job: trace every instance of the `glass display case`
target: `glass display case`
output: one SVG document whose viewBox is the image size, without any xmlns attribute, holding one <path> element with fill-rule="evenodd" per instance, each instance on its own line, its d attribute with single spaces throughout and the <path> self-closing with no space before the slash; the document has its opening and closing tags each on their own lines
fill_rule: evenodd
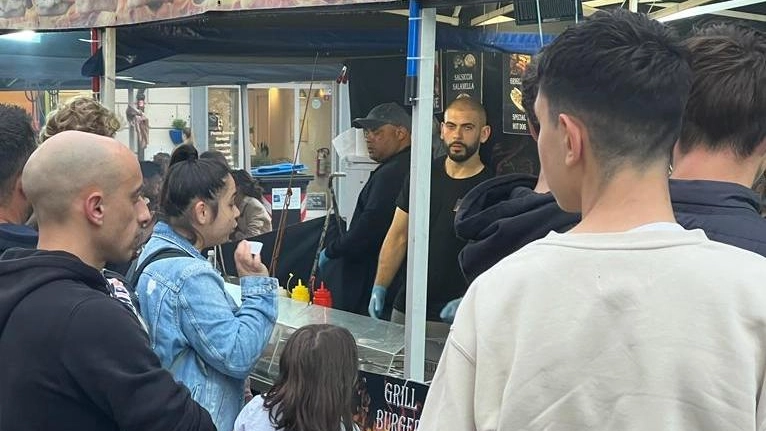
<svg viewBox="0 0 766 431">
<path fill-rule="evenodd" d="M 270 341 L 256 365 L 251 375 L 259 389 L 265 389 L 271 386 L 279 371 L 279 358 L 285 343 L 291 334 L 298 328 L 305 325 L 325 323 L 344 327 L 352 333 L 357 343 L 361 370 L 382 374 L 403 377 L 404 347 L 404 326 L 335 309 L 304 303 L 280 296 L 278 319 Z"/>
</svg>

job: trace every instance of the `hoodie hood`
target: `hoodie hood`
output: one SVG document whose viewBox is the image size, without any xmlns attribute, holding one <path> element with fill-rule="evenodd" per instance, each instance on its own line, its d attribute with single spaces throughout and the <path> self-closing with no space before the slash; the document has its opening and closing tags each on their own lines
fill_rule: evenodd
<svg viewBox="0 0 766 431">
<path fill-rule="evenodd" d="M 533 189 L 537 181 L 535 176 L 524 174 L 510 174 L 493 178 L 481 184 L 467 193 L 463 199 L 455 220 L 455 227 L 457 235 L 469 242 L 460 253 L 459 260 L 464 273 L 469 282 L 508 255 L 531 242 L 544 237 L 551 231 L 565 232 L 581 220 L 579 214 L 567 213 L 560 209 L 551 193 L 536 193 Z"/>
<path fill-rule="evenodd" d="M 60 280 L 70 280 L 83 283 L 109 294 L 106 281 L 100 271 L 84 263 L 77 257 L 69 253 L 61 251 L 50 251 L 27 249 L 11 249 L 0 255 L 0 311 L 0 332 L 4 329 L 8 319 L 15 308 L 25 297 L 39 288 L 53 281 Z"/>
</svg>

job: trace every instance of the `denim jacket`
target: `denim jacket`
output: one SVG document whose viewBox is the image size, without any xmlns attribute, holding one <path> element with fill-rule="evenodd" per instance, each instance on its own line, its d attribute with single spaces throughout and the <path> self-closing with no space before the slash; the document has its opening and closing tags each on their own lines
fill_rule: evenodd
<svg viewBox="0 0 766 431">
<path fill-rule="evenodd" d="M 147 325 L 153 349 L 160 358 L 162 366 L 170 371 L 177 380 L 189 388 L 194 399 L 209 411 L 219 431 L 233 430 L 235 420 L 244 403 L 243 392 L 245 380 L 268 342 L 277 317 L 276 289 L 278 280 L 270 277 L 248 276 L 240 278 L 242 290 L 242 306 L 238 308 L 224 288 L 224 279 L 188 240 L 174 232 L 167 223 L 158 222 L 150 239 L 139 257 L 139 263 L 157 250 L 170 247 L 186 251 L 191 257 L 173 257 L 155 261 L 148 265 L 140 276 L 136 289 L 142 313 Z"/>
</svg>

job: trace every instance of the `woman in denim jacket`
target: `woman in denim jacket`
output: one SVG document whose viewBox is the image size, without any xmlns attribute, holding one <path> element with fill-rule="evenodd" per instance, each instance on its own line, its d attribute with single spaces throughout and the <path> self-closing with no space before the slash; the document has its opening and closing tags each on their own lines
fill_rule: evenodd
<svg viewBox="0 0 766 431">
<path fill-rule="evenodd" d="M 158 250 L 172 248 L 187 253 L 189 257 L 172 257 L 151 262 L 141 274 L 136 287 L 142 314 L 148 326 L 152 347 L 159 357 L 164 368 L 171 370 L 176 380 L 190 388 L 193 398 L 209 411 L 219 431 L 230 431 L 244 402 L 243 393 L 246 378 L 269 340 L 277 316 L 276 297 L 277 280 L 268 276 L 268 272 L 258 256 L 251 255 L 246 241 L 241 242 L 234 253 L 242 289 L 242 304 L 239 308 L 225 291 L 223 278 L 199 251 L 227 241 L 236 224 L 236 218 L 239 214 L 235 201 L 236 187 L 227 167 L 214 160 L 198 159 L 196 150 L 190 146 L 181 146 L 175 152 L 162 190 L 160 202 L 160 219 L 138 260 L 138 264 Z"/>
</svg>

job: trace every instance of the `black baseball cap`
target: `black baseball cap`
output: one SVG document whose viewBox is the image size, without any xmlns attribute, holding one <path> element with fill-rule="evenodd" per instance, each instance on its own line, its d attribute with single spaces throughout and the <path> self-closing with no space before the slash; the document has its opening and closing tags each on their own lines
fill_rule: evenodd
<svg viewBox="0 0 766 431">
<path fill-rule="evenodd" d="M 352 125 L 356 128 L 360 128 L 374 130 L 384 125 L 389 124 L 404 127 L 411 132 L 411 118 L 402 107 L 395 103 L 390 102 L 375 106 L 368 114 L 367 117 L 354 119 Z"/>
</svg>

